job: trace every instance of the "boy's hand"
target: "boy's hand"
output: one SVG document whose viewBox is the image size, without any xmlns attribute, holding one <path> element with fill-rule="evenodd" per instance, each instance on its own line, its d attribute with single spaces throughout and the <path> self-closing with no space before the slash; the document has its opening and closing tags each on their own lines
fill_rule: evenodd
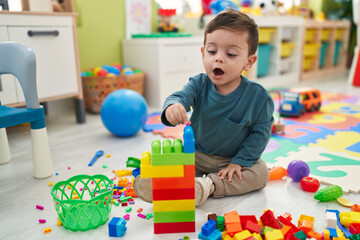
<svg viewBox="0 0 360 240">
<path fill-rule="evenodd" d="M 165 116 L 169 123 L 175 126 L 179 124 L 186 124 L 189 122 L 188 118 L 187 113 L 183 105 L 179 103 L 175 103 L 177 104 L 170 105 L 165 111 Z"/>
<path fill-rule="evenodd" d="M 236 173 L 240 181 L 242 179 L 241 172 L 242 167 L 240 165 L 231 163 L 224 169 L 220 170 L 216 175 L 221 177 L 221 179 L 225 179 L 226 175 L 227 176 L 227 180 L 230 182 L 232 181 L 232 177 L 234 173 Z"/>
</svg>

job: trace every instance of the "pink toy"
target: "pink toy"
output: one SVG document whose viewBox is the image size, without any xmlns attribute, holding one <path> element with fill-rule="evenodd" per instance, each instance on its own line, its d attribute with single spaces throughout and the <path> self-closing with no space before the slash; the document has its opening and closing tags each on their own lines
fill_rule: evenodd
<svg viewBox="0 0 360 240">
<path fill-rule="evenodd" d="M 138 212 L 137 216 L 142 218 L 145 219 L 146 217 L 146 215 L 139 213 Z"/>
<path fill-rule="evenodd" d="M 125 220 L 129 220 L 130 219 L 130 215 L 128 214 L 124 215 L 123 217 Z"/>
<path fill-rule="evenodd" d="M 36 205 L 36 208 L 42 210 L 44 210 L 44 207 L 40 205 Z"/>
<path fill-rule="evenodd" d="M 39 223 L 46 223 L 46 220 L 44 219 L 39 219 L 39 221 L 38 219 Z"/>
</svg>

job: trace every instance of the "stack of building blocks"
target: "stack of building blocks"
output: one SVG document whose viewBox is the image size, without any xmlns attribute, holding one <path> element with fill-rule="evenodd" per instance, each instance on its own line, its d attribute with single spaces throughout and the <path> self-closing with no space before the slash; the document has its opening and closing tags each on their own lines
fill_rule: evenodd
<svg viewBox="0 0 360 240">
<path fill-rule="evenodd" d="M 160 140 L 153 140 L 151 154 L 148 152 L 144 152 L 141 157 L 140 173 L 142 178 L 152 178 L 153 198 L 154 224 L 154 234 L 168 233 L 195 232 L 195 153 L 195 145 L 194 134 L 191 126 L 185 126 L 183 135 L 184 143 L 179 139 L 175 139 L 172 145 L 169 139 L 163 141 L 162 146 Z"/>
<path fill-rule="evenodd" d="M 208 215 L 208 222 L 203 226 L 202 231 L 199 235 L 199 239 L 208 239 L 210 240 L 217 239 L 218 236 L 209 234 L 215 225 L 216 229 L 222 232 L 222 240 L 303 240 L 309 239 L 320 240 L 360 240 L 360 225 L 359 212 L 350 211 L 341 213 L 337 210 L 326 210 L 326 220 L 324 232 L 319 233 L 313 229 L 315 218 L 303 214 L 298 218 L 297 226 L 291 222 L 292 218 L 290 213 L 285 212 L 275 217 L 272 210 L 266 209 L 258 221 L 254 215 L 240 215 L 235 211 L 227 213 L 223 217 L 212 214 Z M 223 224 L 225 218 L 225 229 Z"/>
<path fill-rule="evenodd" d="M 202 226 L 202 230 L 198 235 L 199 239 L 206 240 L 218 240 L 222 239 L 222 235 L 221 231 L 216 228 L 217 227 L 217 223 L 213 219 L 209 219 L 207 223 Z"/>
<path fill-rule="evenodd" d="M 109 236 L 112 237 L 122 237 L 127 229 L 126 224 L 126 222 L 124 218 L 113 217 L 111 221 L 109 222 L 108 226 L 109 232 Z"/>
</svg>

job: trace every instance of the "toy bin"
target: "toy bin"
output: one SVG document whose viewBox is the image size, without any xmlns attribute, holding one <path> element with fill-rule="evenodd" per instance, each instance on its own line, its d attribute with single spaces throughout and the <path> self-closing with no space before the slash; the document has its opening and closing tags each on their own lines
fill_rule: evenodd
<svg viewBox="0 0 360 240">
<path fill-rule="evenodd" d="M 329 44 L 328 42 L 322 42 L 320 50 L 319 66 L 321 69 L 324 65 L 326 55 L 326 51 Z"/>
<path fill-rule="evenodd" d="M 275 31 L 275 28 L 259 28 L 259 44 L 267 44 L 271 42 L 272 36 Z"/>
<path fill-rule="evenodd" d="M 134 73 L 134 74 L 106 77 L 82 77 L 83 90 L 86 110 L 92 113 L 96 114 L 100 113 L 102 103 L 106 96 L 112 92 L 119 89 L 130 89 L 135 91 L 143 95 L 144 86 L 143 88 L 145 75 L 143 72 Z"/>
<path fill-rule="evenodd" d="M 313 64 L 314 60 L 314 58 L 310 58 L 312 57 L 308 58 L 304 58 L 303 63 L 303 70 L 306 71 L 310 70 Z"/>
<path fill-rule="evenodd" d="M 261 77 L 267 74 L 268 72 L 269 67 L 270 63 L 270 58 L 272 50 L 274 48 L 272 45 L 266 44 L 260 44 L 258 50 L 258 64 L 257 77 Z"/>
<path fill-rule="evenodd" d="M 320 44 L 318 43 L 306 43 L 304 47 L 304 56 L 307 57 L 315 57 L 318 53 L 320 46 Z"/>
<path fill-rule="evenodd" d="M 321 41 L 325 42 L 329 40 L 330 35 L 331 31 L 331 29 L 323 29 L 321 32 Z"/>
<path fill-rule="evenodd" d="M 290 57 L 292 53 L 292 50 L 295 46 L 295 44 L 291 42 L 282 42 L 281 47 L 281 58 L 283 58 Z"/>
<path fill-rule="evenodd" d="M 308 42 L 313 42 L 315 39 L 317 31 L 316 29 L 307 29 L 305 33 L 305 41 Z"/>
<path fill-rule="evenodd" d="M 337 65 L 338 64 L 339 54 L 341 48 L 342 42 L 340 41 L 336 41 L 335 46 L 334 56 L 334 60 L 332 61 L 334 61 L 334 65 Z"/>
<path fill-rule="evenodd" d="M 338 41 L 342 39 L 342 35 L 344 34 L 345 29 L 337 29 L 335 35 L 335 39 Z"/>
<path fill-rule="evenodd" d="M 109 218 L 112 206 L 113 185 L 115 183 L 106 176 L 100 174 L 91 176 L 87 175 L 80 175 L 74 176 L 65 181 L 61 181 L 57 183 L 52 187 L 51 192 L 54 202 L 55 209 L 64 227 L 65 228 L 72 231 L 85 231 L 96 228 L 105 223 Z"/>
</svg>

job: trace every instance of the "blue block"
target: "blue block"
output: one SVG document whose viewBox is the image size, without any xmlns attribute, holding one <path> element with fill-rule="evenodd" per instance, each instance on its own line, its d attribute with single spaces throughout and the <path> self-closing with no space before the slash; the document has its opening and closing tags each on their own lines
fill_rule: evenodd
<svg viewBox="0 0 360 240">
<path fill-rule="evenodd" d="M 209 219 L 208 222 L 207 222 L 202 226 L 202 230 L 201 233 L 206 236 L 209 236 L 216 228 L 216 223 L 213 219 Z"/>
<path fill-rule="evenodd" d="M 124 235 L 126 230 L 127 230 L 127 227 L 125 226 L 126 224 L 126 220 L 124 218 L 120 218 L 120 219 L 117 223 L 116 225 L 117 237 L 120 237 Z"/>
<path fill-rule="evenodd" d="M 117 228 L 116 226 L 120 219 L 121 218 L 113 217 L 109 223 L 108 225 L 109 231 L 109 236 L 113 237 L 117 237 Z"/>
<path fill-rule="evenodd" d="M 191 126 L 187 126 L 184 128 L 183 139 L 184 153 L 194 153 L 195 151 L 195 143 L 194 134 L 193 130 Z"/>
<path fill-rule="evenodd" d="M 140 168 L 141 167 L 137 168 L 133 170 L 132 169 L 132 173 L 135 178 L 139 175 L 140 175 Z"/>
<path fill-rule="evenodd" d="M 120 237 L 124 235 L 126 230 L 127 230 L 125 218 L 121 218 L 113 217 L 111 221 L 110 221 L 108 225 L 109 231 L 109 236 L 114 237 Z"/>
<path fill-rule="evenodd" d="M 341 224 L 339 214 L 340 213 L 339 210 L 331 210 L 327 209 L 326 211 L 330 212 L 334 212 L 336 214 L 337 218 L 337 224 L 339 228 L 343 233 L 346 238 L 349 238 L 352 234 L 346 227 Z M 331 237 L 331 233 L 330 231 L 330 235 Z M 337 233 L 336 234 L 337 236 Z"/>
<path fill-rule="evenodd" d="M 198 235 L 198 238 L 204 240 L 220 240 L 222 239 L 222 235 L 221 231 L 220 231 L 217 229 L 215 229 L 209 236 L 205 236 L 201 231 Z"/>
</svg>

